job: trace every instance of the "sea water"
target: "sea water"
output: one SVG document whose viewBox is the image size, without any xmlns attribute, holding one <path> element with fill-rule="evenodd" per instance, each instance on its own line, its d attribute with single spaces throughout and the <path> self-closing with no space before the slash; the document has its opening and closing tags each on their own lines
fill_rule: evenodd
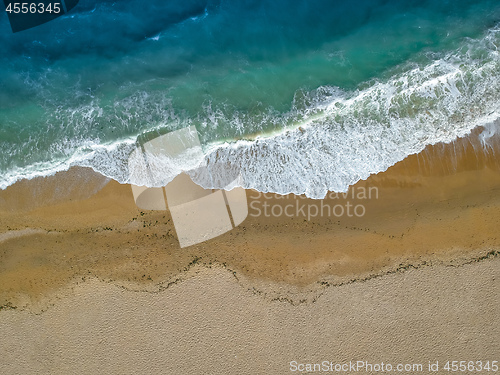
<svg viewBox="0 0 500 375">
<path fill-rule="evenodd" d="M 241 184 L 264 192 L 295 193 L 320 198 L 329 190 L 344 191 L 355 182 L 387 168 L 432 143 L 449 142 L 470 132 L 473 128 L 493 122 L 500 116 L 500 2 L 491 0 L 350 0 L 203 0 L 132 0 L 110 1 L 81 0 L 71 12 L 55 20 L 26 31 L 12 34 L 5 11 L 0 13 L 0 183 L 2 189 L 20 179 L 47 175 L 76 166 L 87 166 L 122 183 L 162 185 L 173 179 L 190 161 L 173 164 L 166 160 L 162 173 L 146 181 L 132 180 L 127 161 L 140 139 L 195 125 L 210 169 L 214 175 L 236 168 L 242 175 Z M 212 182 L 201 179 L 197 182 L 207 187 Z"/>
</svg>

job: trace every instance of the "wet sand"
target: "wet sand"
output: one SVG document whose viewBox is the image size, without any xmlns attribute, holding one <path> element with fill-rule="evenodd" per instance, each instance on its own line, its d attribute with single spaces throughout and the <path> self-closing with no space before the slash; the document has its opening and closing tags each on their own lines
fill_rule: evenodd
<svg viewBox="0 0 500 375">
<path fill-rule="evenodd" d="M 267 293 L 275 293 L 272 283 L 282 283 L 281 292 L 285 295 L 301 290 L 312 290 L 326 283 L 334 284 L 424 263 L 457 262 L 480 257 L 500 249 L 498 230 L 500 219 L 500 170 L 496 146 L 484 150 L 478 140 L 479 129 L 475 134 L 448 145 L 429 146 L 424 152 L 409 157 L 386 171 L 356 184 L 346 196 L 330 193 L 323 202 L 290 195 L 285 197 L 248 191 L 249 217 L 234 230 L 207 242 L 180 249 L 169 211 L 142 211 L 135 206 L 130 186 L 110 182 L 88 170 L 76 169 L 47 178 L 20 182 L 0 193 L 0 285 L 0 306 L 9 303 L 20 308 L 36 305 L 42 309 L 44 297 L 68 285 L 90 276 L 135 288 L 157 289 L 158 284 L 175 278 L 194 264 L 209 266 L 219 264 L 249 279 Z M 293 217 L 271 215 L 283 212 L 288 204 Z M 308 213 L 320 212 L 317 216 L 308 217 Z M 328 206 L 321 215 L 321 204 Z M 351 208 L 350 218 L 346 208 L 349 203 Z M 268 205 L 266 218 L 264 204 Z"/>
<path fill-rule="evenodd" d="M 243 362 L 229 362 L 240 373 L 287 373 L 284 362 L 316 359 L 323 355 L 347 359 L 364 353 L 377 361 L 375 342 L 381 342 L 381 353 L 393 353 L 394 360 L 415 360 L 418 354 L 430 361 L 430 346 L 444 349 L 451 344 L 453 355 L 474 355 L 498 353 L 498 303 L 499 299 L 498 256 L 500 248 L 500 172 L 499 143 L 495 138 L 485 149 L 478 138 L 481 128 L 468 137 L 447 145 L 435 145 L 352 187 L 346 197 L 332 193 L 322 202 L 301 197 L 264 195 L 248 190 L 249 216 L 238 228 L 207 242 L 180 249 L 169 211 L 142 211 L 135 206 L 130 186 L 121 185 L 80 167 L 48 178 L 22 181 L 0 193 L 0 299 L 2 332 L 13 332 L 24 326 L 17 336 L 3 335 L 4 345 L 18 345 L 24 334 L 29 337 L 40 318 L 48 331 L 25 348 L 52 370 L 76 366 L 69 330 L 76 324 L 82 331 L 88 325 L 87 343 L 105 337 L 107 319 L 130 320 L 130 332 L 109 327 L 113 348 L 124 355 L 127 348 L 140 356 L 139 344 L 134 339 L 142 315 L 151 323 L 140 340 L 152 340 L 143 349 L 149 351 L 137 365 L 168 352 L 171 363 L 160 362 L 153 374 L 175 364 L 180 369 L 214 355 L 212 345 L 224 347 L 239 332 L 249 342 L 218 354 L 221 361 L 229 353 L 246 358 Z M 155 342 L 160 349 L 170 341 L 147 331 L 162 326 L 161 310 L 170 316 L 203 310 L 207 306 L 205 319 L 229 328 L 211 330 L 209 325 L 199 331 L 186 317 L 162 327 L 183 343 L 173 349 L 154 352 Z M 320 205 L 358 208 L 363 217 L 327 213 L 306 217 L 320 209 Z M 67 349 L 60 349 L 58 339 L 49 338 L 49 328 L 59 320 L 60 339 L 69 343 Z M 271 215 L 284 211 L 287 205 L 305 207 L 295 215 Z M 100 355 L 87 352 L 90 361 L 81 368 L 95 369 Z M 410 345 L 407 353 L 396 350 L 395 344 Z M 234 308 L 244 315 L 243 323 L 236 323 L 239 314 L 231 315 Z M 200 340 L 194 350 L 186 353 L 196 336 Z M 419 331 L 417 344 L 410 344 L 409 337 Z M 350 315 L 356 324 L 342 329 Z M 363 314 L 356 315 L 355 304 L 362 306 Z M 21 349 L 8 349 L 13 359 Z M 398 339 L 389 343 L 384 332 Z M 19 368 L 35 365 L 19 361 Z M 210 366 L 223 366 L 222 361 L 211 362 Z M 301 359 L 298 354 L 300 348 L 307 348 Z M 268 218 L 263 213 L 264 203 L 268 206 Z M 216 373 L 236 373 L 228 368 Z M 54 357 L 49 350 L 65 353 Z M 126 317 L 121 309 L 133 309 Z M 265 353 L 256 347 L 269 345 Z M 263 313 L 265 330 L 259 325 Z M 267 365 L 280 371 L 265 371 Z M 39 347 L 47 339 L 48 349 Z M 420 306 L 419 315 L 411 306 Z M 95 326 L 92 316 L 101 319 Z M 375 304 L 376 295 L 384 301 Z M 459 348 L 460 339 L 468 344 Z M 175 370 L 162 373 L 187 373 Z M 449 320 L 458 319 L 456 327 Z M 0 367 L 9 368 L 5 360 Z"/>
</svg>

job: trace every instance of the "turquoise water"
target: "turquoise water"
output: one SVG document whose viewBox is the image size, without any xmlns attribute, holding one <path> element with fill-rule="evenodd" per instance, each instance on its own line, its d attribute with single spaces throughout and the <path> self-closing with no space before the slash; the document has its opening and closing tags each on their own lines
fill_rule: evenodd
<svg viewBox="0 0 500 375">
<path fill-rule="evenodd" d="M 245 186 L 267 191 L 304 193 L 320 198 L 327 189 L 342 191 L 359 179 L 382 170 L 431 143 L 453 139 L 496 119 L 500 100 L 500 62 L 499 1 L 325 1 L 235 1 L 80 1 L 77 7 L 63 17 L 36 28 L 12 34 L 5 13 L 0 14 L 0 150 L 0 188 L 4 188 L 20 178 L 50 174 L 77 164 L 90 167 L 121 182 L 145 183 L 130 180 L 126 160 L 141 134 L 172 130 L 195 125 L 214 173 L 229 164 L 241 169 Z M 165 184 L 181 169 L 182 165 L 158 177 L 154 184 Z"/>
</svg>

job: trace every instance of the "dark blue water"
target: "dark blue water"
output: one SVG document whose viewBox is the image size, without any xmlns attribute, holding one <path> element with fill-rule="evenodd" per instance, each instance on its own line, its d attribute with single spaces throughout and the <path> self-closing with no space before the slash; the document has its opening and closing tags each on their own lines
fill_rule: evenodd
<svg viewBox="0 0 500 375">
<path fill-rule="evenodd" d="M 241 165 L 247 185 L 263 190 L 304 192 L 319 197 L 326 188 L 340 190 L 359 179 L 380 171 L 430 143 L 450 140 L 495 117 L 500 95 L 498 78 L 500 3 L 492 0 L 425 1 L 377 0 L 355 1 L 310 0 L 304 1 L 190 1 L 102 1 L 82 0 L 70 13 L 39 27 L 13 34 L 4 12 L 0 16 L 0 174 L 0 185 L 3 189 L 21 177 L 49 174 L 73 165 L 87 165 L 122 182 L 128 182 L 126 158 L 138 136 L 147 132 L 172 130 L 195 125 L 208 155 L 219 147 L 218 156 L 224 162 Z"/>
</svg>

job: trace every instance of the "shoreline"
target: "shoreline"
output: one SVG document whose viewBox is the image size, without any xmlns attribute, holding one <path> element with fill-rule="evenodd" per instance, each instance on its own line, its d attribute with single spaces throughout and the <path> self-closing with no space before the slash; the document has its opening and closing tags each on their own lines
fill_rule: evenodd
<svg viewBox="0 0 500 375">
<path fill-rule="evenodd" d="M 412 155 L 383 172 L 359 182 L 351 188 L 350 193 L 377 188 L 376 198 L 369 199 L 331 194 L 321 203 L 332 207 L 349 204 L 364 206 L 364 216 L 332 215 L 308 217 L 299 215 L 259 216 L 253 208 L 267 204 L 282 213 L 289 204 L 317 207 L 320 201 L 292 195 L 282 196 L 247 191 L 249 215 L 242 224 L 228 233 L 200 244 L 180 250 L 169 211 L 141 211 L 135 206 L 130 186 L 117 184 L 87 169 L 75 168 L 51 177 L 19 182 L 0 193 L 0 273 L 0 305 L 39 310 L 60 291 L 84 278 L 94 277 L 121 285 L 133 285 L 132 289 L 152 290 L 168 280 L 175 279 L 194 264 L 208 267 L 219 265 L 229 269 L 249 287 L 254 287 L 266 294 L 285 298 L 312 293 L 323 285 L 336 284 L 419 264 L 463 263 L 500 249 L 497 230 L 500 219 L 500 161 L 494 157 L 500 149 L 498 139 L 492 139 L 491 147 L 483 149 L 479 138 L 480 128 L 469 136 L 451 143 L 428 146 L 421 154 Z"/>
</svg>

